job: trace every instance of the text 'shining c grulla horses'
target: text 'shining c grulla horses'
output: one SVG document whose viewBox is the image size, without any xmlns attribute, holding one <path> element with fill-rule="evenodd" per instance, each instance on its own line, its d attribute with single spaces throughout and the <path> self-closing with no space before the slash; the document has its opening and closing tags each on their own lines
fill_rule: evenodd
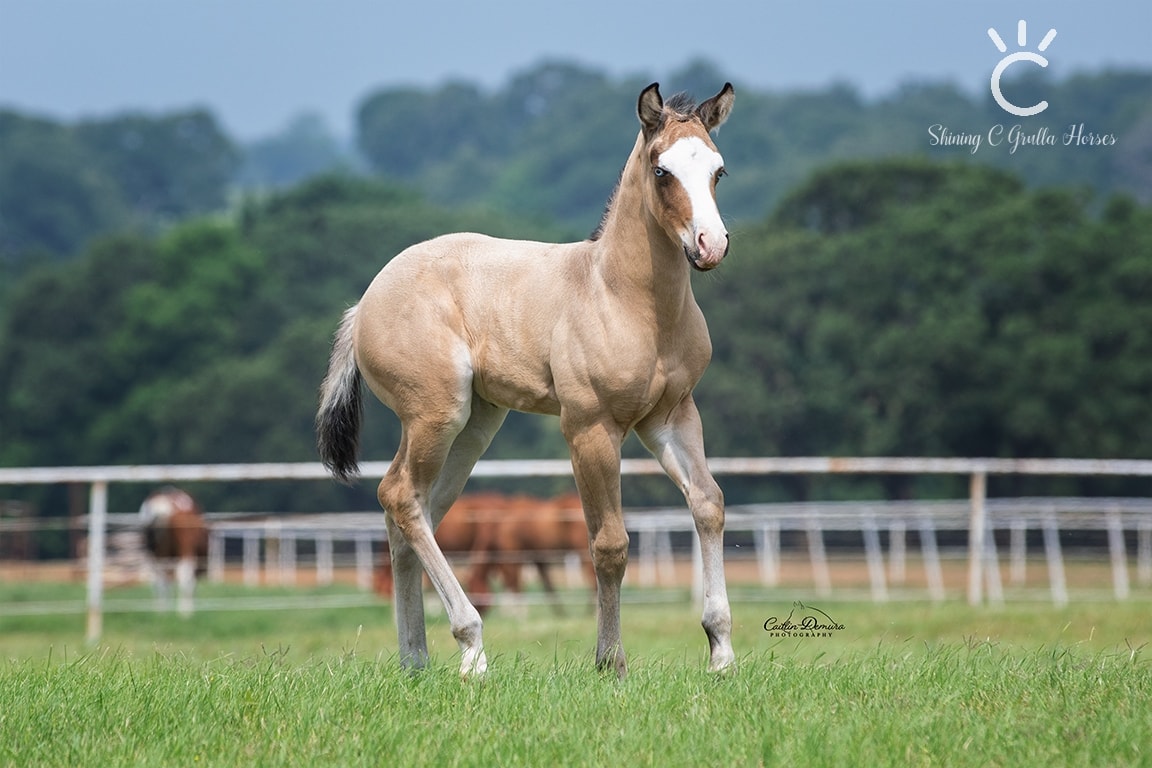
<svg viewBox="0 0 1152 768">
<path fill-rule="evenodd" d="M 627 559 L 628 536 L 623 524 L 620 475 L 621 444 L 633 429 L 684 494 L 699 534 L 704 568 L 703 626 L 710 644 L 710 670 L 723 670 L 733 663 L 730 610 L 723 567 L 723 497 L 706 464 L 701 423 L 691 392 L 710 361 L 712 343 L 690 284 L 690 270 L 711 271 L 727 255 L 729 238 L 715 201 L 715 186 L 726 170 L 709 133 L 725 121 L 735 100 L 731 84 L 698 106 L 679 94 L 665 103 L 654 83 L 640 93 L 637 112 L 642 127 L 598 230 L 586 241 L 564 244 L 506 240 L 473 234 L 448 234 L 406 249 L 380 270 L 358 304 L 346 311 L 336 334 L 316 420 L 320 457 L 336 478 L 347 482 L 355 475 L 362 408 L 361 380 L 398 415 L 403 428 L 397 453 L 378 489 L 391 543 L 401 664 L 416 669 L 428 662 L 421 565 L 440 595 L 460 650 L 462 675 L 482 674 L 487 668 L 480 619 L 435 541 L 432 532 L 459 494 L 510 409 L 559 416 L 586 519 L 597 582 L 598 615 L 597 666 L 626 674 L 620 627 L 620 590 Z"/>
</svg>

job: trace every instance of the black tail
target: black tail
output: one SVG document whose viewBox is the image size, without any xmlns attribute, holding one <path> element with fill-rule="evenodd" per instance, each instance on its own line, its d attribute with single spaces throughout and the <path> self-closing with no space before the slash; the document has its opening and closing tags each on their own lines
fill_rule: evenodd
<svg viewBox="0 0 1152 768">
<path fill-rule="evenodd" d="M 319 408 L 315 419 L 318 451 L 325 467 L 341 482 L 350 484 L 358 474 L 358 450 L 363 407 L 362 398 L 362 378 L 356 363 L 352 337 L 357 305 L 346 311 L 334 339 L 328 371 L 321 388 Z"/>
</svg>

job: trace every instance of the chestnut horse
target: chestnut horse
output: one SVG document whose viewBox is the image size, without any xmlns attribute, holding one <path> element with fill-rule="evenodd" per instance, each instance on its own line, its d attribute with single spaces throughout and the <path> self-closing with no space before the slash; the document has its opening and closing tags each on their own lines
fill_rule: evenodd
<svg viewBox="0 0 1152 768">
<path fill-rule="evenodd" d="M 196 575 L 201 570 L 207 557 L 208 529 L 199 506 L 188 493 L 173 487 L 167 487 L 149 495 L 141 505 L 139 513 L 143 527 L 146 561 L 156 597 L 158 609 L 166 607 L 169 601 L 170 577 L 175 576 L 178 591 L 177 606 L 180 615 L 189 616 L 193 613 L 193 599 Z"/>
<path fill-rule="evenodd" d="M 571 552 L 579 557 L 591 584 L 596 583 L 588 546 L 588 536 L 578 494 L 568 494 L 552 499 L 540 499 L 525 495 L 507 496 L 497 493 L 486 492 L 462 495 L 451 508 L 435 531 L 436 542 L 446 555 L 465 555 L 468 559 L 468 573 L 464 581 L 471 601 L 482 615 L 492 603 L 490 583 L 498 574 L 507 592 L 522 593 L 523 564 L 534 565 L 558 615 L 563 612 L 551 576 L 551 566 Z M 393 585 L 390 555 L 378 563 L 374 583 L 375 591 L 387 597 L 392 597 Z"/>
<path fill-rule="evenodd" d="M 416 669 L 428 663 L 421 564 L 444 602 L 452 633 L 461 651 L 461 675 L 480 675 L 487 669 L 480 618 L 432 535 L 510 409 L 560 416 L 589 533 L 597 586 L 597 666 L 626 674 L 620 627 L 620 593 L 629 543 L 623 520 L 620 475 L 621 444 L 633 429 L 685 496 L 700 537 L 704 580 L 703 626 L 709 642 L 711 671 L 732 665 L 731 616 L 723 564 L 723 496 L 706 463 L 700 418 L 691 393 L 712 356 L 707 326 L 691 290 L 690 271 L 715 269 L 728 252 L 729 238 L 715 201 L 715 187 L 726 169 L 709 133 L 726 120 L 735 98 L 731 84 L 698 106 L 682 95 L 663 101 L 657 83 L 642 90 L 636 106 L 641 128 L 599 227 L 587 241 L 563 244 L 505 240 L 469 233 L 442 236 L 407 248 L 383 267 L 358 303 L 346 311 L 336 333 L 316 419 L 320 458 L 336 478 L 349 483 L 357 473 L 363 383 L 401 419 L 399 448 L 378 488 L 391 544 L 401 665 Z"/>
<path fill-rule="evenodd" d="M 471 558 L 478 532 L 477 517 L 478 510 L 500 509 L 505 502 L 505 497 L 498 493 L 482 493 L 461 496 L 435 530 L 435 540 L 443 553 Z M 374 587 L 377 593 L 391 598 L 394 586 L 389 545 L 375 572 Z M 469 577 L 468 589 L 475 605 L 482 610 L 490 603 L 487 574 L 483 574 L 479 582 Z"/>
<path fill-rule="evenodd" d="M 588 533 L 578 495 L 568 494 L 557 498 L 544 500 L 522 495 L 506 498 L 502 507 L 492 508 L 485 514 L 483 510 L 477 517 L 478 530 L 472 554 L 470 585 L 487 584 L 492 573 L 499 573 L 506 589 L 514 594 L 522 591 L 522 567 L 526 562 L 534 565 L 557 613 L 562 611 L 551 576 L 551 566 L 570 552 L 579 556 L 591 583 L 595 584 L 595 574 L 590 555 Z"/>
</svg>

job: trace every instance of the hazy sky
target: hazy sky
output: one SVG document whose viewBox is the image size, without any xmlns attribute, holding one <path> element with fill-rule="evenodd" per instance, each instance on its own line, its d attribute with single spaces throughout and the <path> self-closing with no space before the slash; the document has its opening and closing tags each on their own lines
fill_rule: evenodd
<svg viewBox="0 0 1152 768">
<path fill-rule="evenodd" d="M 986 33 L 993 26 L 1014 52 L 1018 19 L 1029 22 L 1026 49 L 1034 50 L 1050 27 L 1059 33 L 1045 54 L 1055 75 L 1114 66 L 1152 67 L 1152 0 L 945 0 L 808 0 L 791 2 L 707 0 L 630 3 L 623 0 L 590 0 L 456 3 L 371 0 L 0 0 L 0 105 L 57 117 L 97 116 L 130 109 L 156 111 L 207 104 L 236 138 L 249 139 L 275 132 L 299 111 L 318 111 L 340 135 L 349 135 L 357 102 L 376 87 L 398 84 L 430 85 L 461 77 L 491 88 L 545 58 L 574 61 L 617 75 L 664 76 L 696 57 L 707 57 L 738 83 L 765 88 L 795 89 L 848 80 L 869 95 L 881 94 L 908 80 L 952 80 L 971 92 L 987 88 L 991 71 L 1002 56 Z"/>
</svg>

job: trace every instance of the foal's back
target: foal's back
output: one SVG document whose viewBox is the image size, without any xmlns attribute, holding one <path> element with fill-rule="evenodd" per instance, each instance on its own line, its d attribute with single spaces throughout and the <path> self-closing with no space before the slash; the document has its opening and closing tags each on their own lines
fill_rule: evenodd
<svg viewBox="0 0 1152 768">
<path fill-rule="evenodd" d="M 470 233 L 446 235 L 411 247 L 387 263 L 362 297 L 357 320 L 358 361 L 371 387 L 391 408 L 403 407 L 403 391 L 410 388 L 439 387 L 463 395 L 460 384 L 466 381 L 484 400 L 517 410 L 556 414 L 559 410 L 551 368 L 557 326 L 567 321 L 572 312 L 587 312 L 591 306 L 585 243 L 556 244 L 501 239 Z"/>
</svg>

